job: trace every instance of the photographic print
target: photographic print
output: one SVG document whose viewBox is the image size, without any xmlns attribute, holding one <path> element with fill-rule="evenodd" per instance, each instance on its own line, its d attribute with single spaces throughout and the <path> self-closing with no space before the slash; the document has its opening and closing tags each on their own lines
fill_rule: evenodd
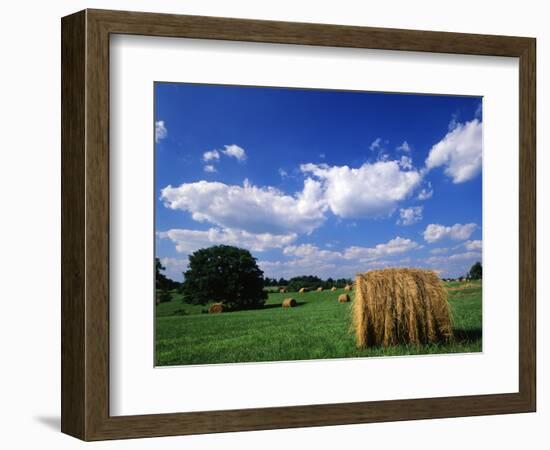
<svg viewBox="0 0 550 450">
<path fill-rule="evenodd" d="M 482 97 L 160 82 L 155 83 L 155 261 L 155 366 L 165 366 L 482 352 Z"/>
</svg>

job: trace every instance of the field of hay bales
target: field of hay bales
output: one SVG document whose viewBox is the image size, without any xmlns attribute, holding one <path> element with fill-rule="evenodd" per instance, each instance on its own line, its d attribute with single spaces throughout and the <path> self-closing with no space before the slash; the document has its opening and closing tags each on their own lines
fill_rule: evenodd
<svg viewBox="0 0 550 450">
<path fill-rule="evenodd" d="M 445 353 L 476 352 L 482 351 L 482 290 L 480 281 L 446 283 L 454 326 L 454 341 L 447 343 L 439 342 L 417 346 L 405 345 L 357 348 L 354 334 L 350 327 L 351 321 L 350 312 L 353 302 L 339 302 L 338 297 L 345 293 L 343 289 L 306 292 L 302 294 L 271 292 L 263 309 L 206 314 L 210 305 L 199 306 L 182 303 L 180 295 L 173 292 L 171 301 L 156 305 L 156 366 L 245 362 L 301 360 L 335 358 Z M 297 300 L 296 306 L 291 308 L 281 308 L 284 299 L 291 297 Z M 352 290 L 350 297 L 355 295 Z"/>
</svg>

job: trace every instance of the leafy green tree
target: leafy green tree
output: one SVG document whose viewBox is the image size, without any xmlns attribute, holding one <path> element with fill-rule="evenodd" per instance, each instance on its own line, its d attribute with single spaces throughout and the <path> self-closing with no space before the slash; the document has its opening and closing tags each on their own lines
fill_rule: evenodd
<svg viewBox="0 0 550 450">
<path fill-rule="evenodd" d="M 164 289 L 167 281 L 167 277 L 163 274 L 160 272 L 166 270 L 165 268 L 158 257 L 156 257 L 155 260 L 155 285 L 157 289 Z"/>
<path fill-rule="evenodd" d="M 171 301 L 171 297 L 172 299 L 170 292 L 166 290 L 160 290 L 159 294 L 158 292 L 157 295 L 158 301 L 161 303 L 167 302 Z"/>
<path fill-rule="evenodd" d="M 160 271 L 167 270 L 162 264 L 159 258 L 155 257 L 155 286 L 157 290 L 163 290 L 168 291 L 180 288 L 180 283 L 169 278 Z"/>
<path fill-rule="evenodd" d="M 189 256 L 189 264 L 188 269 L 184 274 L 185 280 L 182 285 L 182 293 L 185 302 L 193 304 L 206 304 L 210 302 L 222 302 L 230 309 L 244 309 L 262 307 L 268 295 L 263 288 L 264 283 L 263 272 L 258 268 L 256 260 L 248 250 L 226 245 L 219 245 L 198 250 Z"/>
<path fill-rule="evenodd" d="M 478 280 L 482 278 L 482 266 L 480 262 L 476 262 L 471 268 L 468 275 L 470 279 L 474 280 Z"/>
<path fill-rule="evenodd" d="M 323 286 L 324 284 L 323 280 L 316 276 L 309 275 L 307 276 L 302 276 L 294 277 L 289 280 L 288 287 L 288 291 L 293 292 L 297 292 L 300 288 L 314 289 L 318 287 Z"/>
<path fill-rule="evenodd" d="M 350 285 L 352 284 L 352 280 L 351 279 L 341 278 L 336 280 L 336 287 L 341 288 L 345 287 L 346 285 Z"/>
</svg>

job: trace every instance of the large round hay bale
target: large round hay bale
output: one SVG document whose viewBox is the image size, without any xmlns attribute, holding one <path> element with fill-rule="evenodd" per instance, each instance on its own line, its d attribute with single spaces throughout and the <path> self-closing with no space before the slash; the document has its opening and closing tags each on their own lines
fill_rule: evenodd
<svg viewBox="0 0 550 450">
<path fill-rule="evenodd" d="M 285 293 L 288 291 L 284 288 L 282 288 L 278 291 L 281 293 Z"/>
<path fill-rule="evenodd" d="M 323 287 L 319 287 L 315 290 L 318 292 L 322 292 L 323 291 Z"/>
<path fill-rule="evenodd" d="M 441 341 L 448 341 L 453 337 L 451 313 L 446 292 L 436 272 L 418 269 L 390 269 L 374 270 L 357 276 L 355 297 L 353 305 L 353 325 L 355 330 L 357 346 L 361 348 L 375 346 L 391 346 L 401 344 L 410 344 L 417 345 Z"/>
<path fill-rule="evenodd" d="M 212 314 L 215 313 L 221 313 L 224 311 L 224 307 L 223 303 L 214 303 L 209 307 L 208 312 Z"/>
<path fill-rule="evenodd" d="M 331 291 L 333 291 L 333 292 L 337 290 L 337 288 L 333 286 L 332 288 L 331 286 Z"/>
<path fill-rule="evenodd" d="M 283 309 L 284 308 L 293 307 L 297 306 L 297 302 L 295 299 L 291 298 L 285 298 L 282 304 Z"/>
<path fill-rule="evenodd" d="M 350 301 L 350 296 L 347 294 L 340 294 L 338 298 L 338 302 L 341 303 L 345 303 Z"/>
<path fill-rule="evenodd" d="M 299 289 L 298 293 L 302 294 L 303 293 L 307 292 L 307 288 L 306 288 L 302 287 L 304 288 Z"/>
</svg>

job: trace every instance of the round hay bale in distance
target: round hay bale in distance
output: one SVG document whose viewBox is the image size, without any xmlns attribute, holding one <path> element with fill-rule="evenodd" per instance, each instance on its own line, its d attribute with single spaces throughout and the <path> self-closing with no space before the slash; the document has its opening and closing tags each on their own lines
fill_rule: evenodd
<svg viewBox="0 0 550 450">
<path fill-rule="evenodd" d="M 223 303 L 214 303 L 209 307 L 208 312 L 210 314 L 221 313 L 224 311 L 224 307 Z"/>
<path fill-rule="evenodd" d="M 282 304 L 283 309 L 284 308 L 289 308 L 297 306 L 297 302 L 295 299 L 291 298 L 285 298 Z"/>
<path fill-rule="evenodd" d="M 333 290 L 333 292 L 337 290 L 337 288 L 333 286 L 331 289 L 332 292 Z"/>
<path fill-rule="evenodd" d="M 303 293 L 307 292 L 307 288 L 303 287 L 304 288 L 299 289 L 298 293 L 302 294 Z"/>
<path fill-rule="evenodd" d="M 450 341 L 453 337 L 451 312 L 447 296 L 447 292 L 436 273 L 432 271 L 412 268 L 405 269 L 389 268 L 357 275 L 355 285 L 356 291 L 352 309 L 353 325 L 356 336 L 356 343 L 359 348 L 378 346 L 386 347 L 401 344 L 409 344 L 418 345 L 430 343 Z"/>
<path fill-rule="evenodd" d="M 278 291 L 281 293 L 285 293 L 288 291 L 284 288 L 282 288 Z"/>
<path fill-rule="evenodd" d="M 344 289 L 347 293 L 348 292 L 352 290 L 352 285 L 346 285 Z"/>
<path fill-rule="evenodd" d="M 315 290 L 318 292 L 322 292 L 323 291 L 323 287 L 319 287 Z"/>
<path fill-rule="evenodd" d="M 341 303 L 351 302 L 350 301 L 350 296 L 347 294 L 340 294 L 338 298 L 338 302 Z"/>
</svg>

